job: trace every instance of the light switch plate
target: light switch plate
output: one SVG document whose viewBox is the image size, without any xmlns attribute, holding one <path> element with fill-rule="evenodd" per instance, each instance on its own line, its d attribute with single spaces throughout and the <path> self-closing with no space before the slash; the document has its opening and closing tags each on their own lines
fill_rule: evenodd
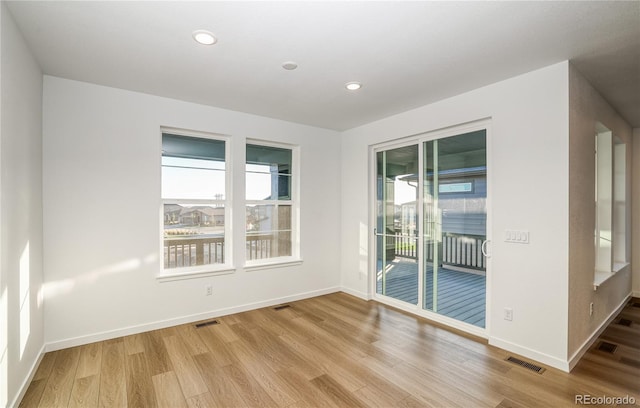
<svg viewBox="0 0 640 408">
<path fill-rule="evenodd" d="M 505 230 L 505 242 L 515 243 L 528 244 L 529 242 L 529 232 L 521 230 Z"/>
</svg>

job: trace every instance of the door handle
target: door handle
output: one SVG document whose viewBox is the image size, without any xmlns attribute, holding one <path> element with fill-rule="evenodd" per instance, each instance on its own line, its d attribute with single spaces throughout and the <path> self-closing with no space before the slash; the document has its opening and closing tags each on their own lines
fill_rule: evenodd
<svg viewBox="0 0 640 408">
<path fill-rule="evenodd" d="M 487 252 L 487 246 L 490 241 L 491 240 L 485 240 L 482 242 L 481 249 L 481 250 L 483 254 L 485 257 L 488 257 L 492 256 Z"/>
</svg>

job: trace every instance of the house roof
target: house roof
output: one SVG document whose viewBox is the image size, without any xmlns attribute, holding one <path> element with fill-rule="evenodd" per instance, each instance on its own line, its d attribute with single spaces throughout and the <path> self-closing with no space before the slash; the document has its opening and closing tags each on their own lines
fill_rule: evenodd
<svg viewBox="0 0 640 408">
<path fill-rule="evenodd" d="M 223 215 L 224 213 L 224 208 L 216 208 L 205 206 L 199 206 L 197 207 L 183 208 L 181 212 L 180 211 L 180 215 L 185 215 L 190 214 L 195 212 L 199 212 L 205 214 L 209 216 L 219 215 Z"/>
<path fill-rule="evenodd" d="M 177 204 L 164 204 L 164 212 L 179 212 L 180 215 L 186 215 L 190 214 L 194 212 L 199 212 L 211 216 L 224 214 L 224 207 L 197 206 L 185 207 L 181 205 Z"/>
</svg>

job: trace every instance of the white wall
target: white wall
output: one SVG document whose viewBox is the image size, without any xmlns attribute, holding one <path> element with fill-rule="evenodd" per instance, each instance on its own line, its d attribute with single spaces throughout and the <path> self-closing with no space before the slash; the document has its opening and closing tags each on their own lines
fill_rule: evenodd
<svg viewBox="0 0 640 408">
<path fill-rule="evenodd" d="M 342 142 L 342 283 L 350 292 L 367 296 L 368 292 L 368 275 L 371 271 L 367 241 L 373 226 L 369 225 L 369 146 L 381 142 L 491 117 L 491 131 L 489 143 L 489 181 L 491 190 L 490 207 L 492 217 L 489 227 L 492 258 L 488 277 L 490 306 L 488 336 L 491 343 L 563 369 L 567 369 L 568 239 L 568 63 L 564 62 L 344 132 Z M 530 232 L 530 245 L 504 243 L 503 236 L 506 229 L 526 230 Z M 502 320 L 504 307 L 513 308 L 513 321 Z"/>
<path fill-rule="evenodd" d="M 631 212 L 632 222 L 632 246 L 631 250 L 632 260 L 632 269 L 633 273 L 632 280 L 633 296 L 640 297 L 640 128 L 634 128 L 633 133 L 632 175 L 635 177 L 631 180 L 632 184 L 632 208 Z"/>
<path fill-rule="evenodd" d="M 45 76 L 44 89 L 44 219 L 46 298 L 46 341 L 52 349 L 210 316 L 290 298 L 337 290 L 340 283 L 339 260 L 340 163 L 340 144 L 337 132 L 138 93 Z M 234 172 L 233 195 L 239 204 L 244 198 L 244 181 L 240 170 L 244 168 L 244 142 L 246 138 L 262 139 L 299 145 L 301 150 L 301 251 L 304 261 L 301 265 L 246 272 L 239 266 L 235 274 L 161 283 L 156 278 L 160 268 L 160 129 L 161 125 L 230 135 Z M 236 207 L 231 220 L 236 228 L 244 229 L 244 207 Z M 204 286 L 213 284 L 213 296 L 204 296 Z M 243 249 L 239 233 L 234 241 L 235 247 Z"/>
<path fill-rule="evenodd" d="M 599 94 L 578 71 L 570 66 L 569 77 L 570 92 L 569 171 L 570 180 L 569 201 L 571 215 L 569 227 L 570 240 L 569 253 L 569 357 L 584 350 L 589 341 L 616 311 L 631 292 L 631 267 L 626 267 L 594 290 L 595 251 L 593 237 L 595 226 L 595 210 L 594 195 L 595 179 L 594 138 L 597 121 L 601 123 L 626 144 L 627 182 L 626 191 L 631 191 L 632 129 Z M 630 228 L 627 232 L 627 255 L 631 250 L 631 233 Z M 631 205 L 627 205 L 627 219 L 631 221 Z M 594 313 L 590 316 L 590 303 L 594 303 Z"/>
<path fill-rule="evenodd" d="M 0 355 L 0 406 L 13 405 L 31 374 L 34 366 L 39 360 L 44 342 L 43 305 L 40 297 L 43 278 L 42 257 L 42 74 L 3 1 L 0 6 L 1 20 L 1 65 L 0 190 Z"/>
</svg>

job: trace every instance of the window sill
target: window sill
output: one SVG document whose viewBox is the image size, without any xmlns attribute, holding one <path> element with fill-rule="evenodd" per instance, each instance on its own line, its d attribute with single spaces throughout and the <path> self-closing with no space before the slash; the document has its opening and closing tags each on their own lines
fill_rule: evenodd
<svg viewBox="0 0 640 408">
<path fill-rule="evenodd" d="M 603 284 L 617 273 L 621 271 L 630 264 L 627 262 L 622 262 L 618 263 L 614 263 L 612 271 L 602 271 L 596 270 L 594 277 L 594 290 L 597 290 L 599 286 Z"/>
<path fill-rule="evenodd" d="M 166 270 L 155 278 L 160 282 L 168 282 L 181 280 L 201 278 L 213 276 L 231 274 L 237 270 L 232 266 L 220 266 L 222 267 L 206 268 L 201 267 L 189 268 L 182 268 L 168 271 Z"/>
<path fill-rule="evenodd" d="M 246 263 L 244 267 L 245 271 L 254 271 L 266 269 L 270 269 L 280 267 L 286 267 L 300 265 L 304 262 L 299 258 L 287 257 L 283 257 L 281 258 L 275 258 L 264 261 L 250 261 Z"/>
<path fill-rule="evenodd" d="M 597 290 L 599 286 L 600 286 L 609 279 L 615 274 L 614 272 L 600 271 L 595 271 L 593 286 L 594 284 L 594 290 Z"/>
<path fill-rule="evenodd" d="M 631 264 L 628 262 L 617 262 L 619 263 L 614 263 L 613 268 L 613 273 L 615 273 L 619 272 L 629 265 Z"/>
</svg>

